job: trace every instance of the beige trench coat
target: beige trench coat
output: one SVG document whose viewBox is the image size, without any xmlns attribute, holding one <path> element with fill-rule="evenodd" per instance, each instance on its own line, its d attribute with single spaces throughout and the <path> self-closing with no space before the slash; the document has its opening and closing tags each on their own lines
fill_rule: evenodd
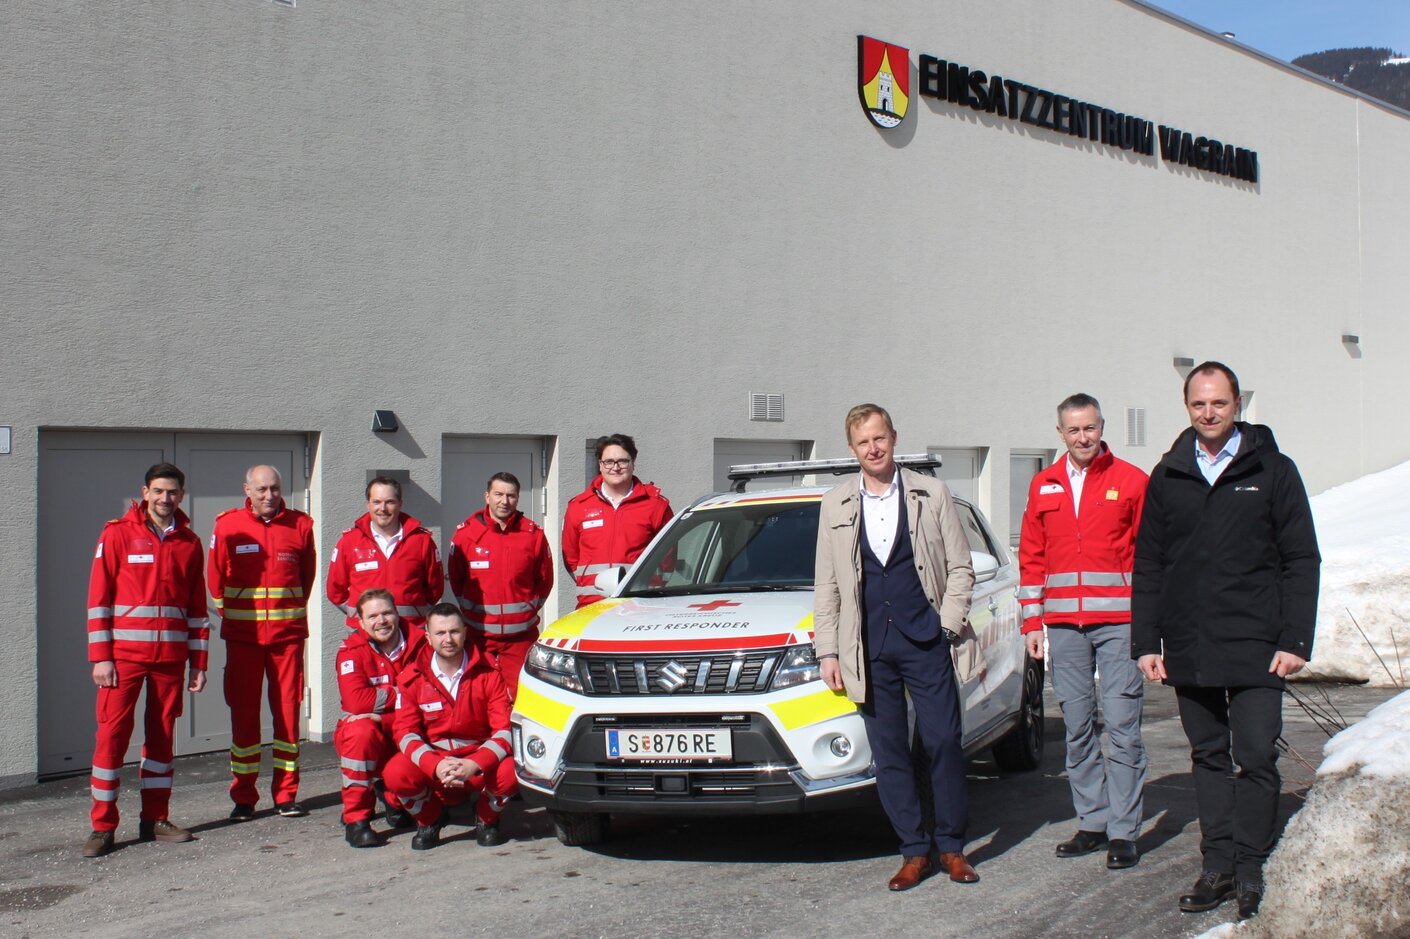
<svg viewBox="0 0 1410 939">
<path fill-rule="evenodd" d="M 942 627 L 952 635 L 951 650 L 958 682 L 963 684 L 982 672 L 983 662 L 975 632 L 967 621 L 974 584 L 971 551 L 948 487 L 940 480 L 899 466 L 917 572 L 931 604 L 939 614 Z M 816 655 L 837 654 L 847 697 L 858 704 L 865 700 L 867 689 L 862 637 L 860 526 L 860 473 L 826 492 L 821 502 L 815 570 L 814 635 Z"/>
</svg>

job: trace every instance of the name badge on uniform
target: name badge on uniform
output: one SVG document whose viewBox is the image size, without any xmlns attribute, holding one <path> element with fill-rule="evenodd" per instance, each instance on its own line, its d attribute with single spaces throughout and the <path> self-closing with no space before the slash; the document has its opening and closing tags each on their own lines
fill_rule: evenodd
<svg viewBox="0 0 1410 939">
<path fill-rule="evenodd" d="M 595 519 L 586 520 L 581 524 L 582 529 L 589 529 L 602 527 L 604 524 L 604 520 L 600 518 Z"/>
<path fill-rule="evenodd" d="M 1107 501 L 1115 501 L 1119 499 L 1119 490 L 1115 488 L 1107 490 L 1105 497 Z"/>
<path fill-rule="evenodd" d="M 437 701 L 426 703 L 421 703 L 420 707 L 423 711 L 432 712 L 441 710 L 443 706 L 442 702 Z"/>
<path fill-rule="evenodd" d="M 1059 484 L 1047 484 L 1040 487 L 1039 495 L 1058 493 L 1065 492 L 1064 487 Z"/>
<path fill-rule="evenodd" d="M 129 554 L 126 561 L 130 564 L 153 564 L 155 559 L 153 554 Z"/>
<path fill-rule="evenodd" d="M 487 560 L 475 560 L 470 562 L 469 567 L 472 569 L 480 570 L 489 569 L 491 563 Z"/>
<path fill-rule="evenodd" d="M 259 544 L 240 544 L 235 547 L 235 554 L 245 554 L 258 553 L 260 548 Z"/>
<path fill-rule="evenodd" d="M 354 566 L 356 572 L 360 572 L 377 569 L 379 566 L 379 562 L 375 560 L 356 563 Z"/>
</svg>

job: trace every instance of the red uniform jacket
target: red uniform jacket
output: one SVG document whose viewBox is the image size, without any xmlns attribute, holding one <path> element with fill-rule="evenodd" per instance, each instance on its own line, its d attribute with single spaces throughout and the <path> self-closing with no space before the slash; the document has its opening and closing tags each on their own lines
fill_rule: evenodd
<svg viewBox="0 0 1410 939">
<path fill-rule="evenodd" d="M 390 715 L 395 709 L 398 677 L 405 667 L 415 660 L 427 646 L 423 631 L 417 629 L 408 631 L 404 626 L 401 633 L 405 642 L 395 659 L 387 658 L 362 629 L 345 637 L 337 653 L 336 666 L 343 716 L 373 713 Z M 384 723 L 390 733 L 391 721 L 389 717 Z"/>
<path fill-rule="evenodd" d="M 219 514 L 214 522 L 206 581 L 211 596 L 222 617 L 221 638 L 231 641 L 265 645 L 308 637 L 306 607 L 317 571 L 312 518 L 303 512 L 280 505 L 280 511 L 267 522 L 254 513 L 247 498 L 244 508 L 234 508 Z"/>
<path fill-rule="evenodd" d="M 100 537 L 91 571 L 88 599 L 88 658 L 91 663 L 118 660 L 151 663 L 189 661 L 191 669 L 205 671 L 207 666 L 209 632 L 200 540 L 189 528 L 189 518 L 179 508 L 175 515 L 175 528 L 162 539 L 149 528 L 146 502 L 134 502 L 127 514 L 106 524 Z"/>
<path fill-rule="evenodd" d="M 447 562 L 450 585 L 469 627 L 496 637 L 534 639 L 540 620 L 540 610 L 547 599 L 553 583 L 553 563 L 545 534 L 541 528 L 521 513 L 516 513 L 502 531 L 486 509 L 474 514 L 457 528 L 452 540 Z"/>
<path fill-rule="evenodd" d="M 1139 468 L 1117 458 L 1105 446 L 1088 467 L 1082 489 L 1080 513 L 1074 511 L 1066 455 L 1033 478 L 1023 519 L 1019 554 L 1021 577 L 1019 596 L 1025 633 L 1040 629 L 1044 622 L 1084 626 L 1108 623 L 1123 623 L 1131 621 L 1131 590 L 1135 540 L 1142 513 L 1147 477 Z"/>
<path fill-rule="evenodd" d="M 615 509 L 600 493 L 602 481 L 600 474 L 587 489 L 569 502 L 565 515 L 561 541 L 564 565 L 576 580 L 579 607 L 602 598 L 593 585 L 595 575 L 616 565 L 627 565 L 635 561 L 656 534 L 672 517 L 672 507 L 653 483 L 643 483 L 634 476 L 632 493 Z"/>
<path fill-rule="evenodd" d="M 348 628 L 361 629 L 354 604 L 366 589 L 387 588 L 395 598 L 398 614 L 411 629 L 422 627 L 431 607 L 439 601 L 444 588 L 444 578 L 438 549 L 430 532 L 414 518 L 403 513 L 401 517 L 403 536 L 390 558 L 385 556 L 372 535 L 370 514 L 364 514 L 353 526 L 342 533 L 332 555 L 325 583 L 327 598 L 345 614 Z"/>
<path fill-rule="evenodd" d="M 393 736 L 398 748 L 433 781 L 437 766 L 447 755 L 471 759 L 487 773 L 511 754 L 510 703 L 504 682 L 498 670 L 486 655 L 471 645 L 466 645 L 467 665 L 455 699 L 451 698 L 433 672 L 432 659 L 435 652 L 428 646 L 402 672 L 399 685 L 399 698 L 393 724 Z"/>
</svg>

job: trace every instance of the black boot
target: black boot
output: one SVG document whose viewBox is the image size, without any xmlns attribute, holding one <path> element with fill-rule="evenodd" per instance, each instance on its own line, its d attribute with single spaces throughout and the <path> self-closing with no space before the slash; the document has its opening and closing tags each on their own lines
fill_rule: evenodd
<svg viewBox="0 0 1410 939">
<path fill-rule="evenodd" d="M 372 829 L 369 821 L 365 820 L 345 824 L 345 837 L 348 844 L 355 848 L 364 848 L 377 846 L 381 844 L 381 840 Z"/>
</svg>

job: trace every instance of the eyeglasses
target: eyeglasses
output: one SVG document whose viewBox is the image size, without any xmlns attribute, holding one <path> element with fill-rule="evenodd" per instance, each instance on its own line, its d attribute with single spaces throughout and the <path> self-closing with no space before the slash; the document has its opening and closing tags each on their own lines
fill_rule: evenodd
<svg viewBox="0 0 1410 939">
<path fill-rule="evenodd" d="M 619 469 L 629 467 L 632 463 L 632 459 L 605 459 L 599 461 L 600 467 L 604 469 Z"/>
</svg>

